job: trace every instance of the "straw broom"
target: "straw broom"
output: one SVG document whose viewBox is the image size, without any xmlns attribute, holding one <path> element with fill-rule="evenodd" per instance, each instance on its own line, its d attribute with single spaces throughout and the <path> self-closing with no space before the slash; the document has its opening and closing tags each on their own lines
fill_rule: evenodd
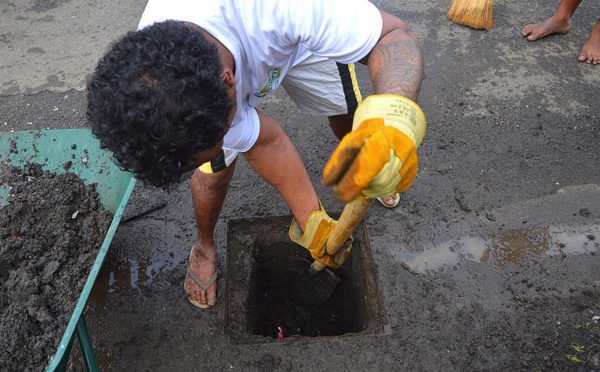
<svg viewBox="0 0 600 372">
<path fill-rule="evenodd" d="M 470 27 L 474 29 L 481 29 L 490 30 L 493 26 L 493 0 L 453 0 L 449 9 L 447 16 L 452 22 Z"/>
</svg>

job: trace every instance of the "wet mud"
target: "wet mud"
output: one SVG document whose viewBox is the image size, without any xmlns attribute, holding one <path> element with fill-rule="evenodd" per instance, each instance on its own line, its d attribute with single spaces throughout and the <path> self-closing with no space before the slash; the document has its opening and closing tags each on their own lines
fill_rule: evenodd
<svg viewBox="0 0 600 372">
<path fill-rule="evenodd" d="M 231 220 L 246 220 L 248 224 L 291 213 L 283 201 L 241 156 L 214 233 L 219 257 L 216 306 L 204 311 L 189 305 L 183 290 L 190 248 L 197 237 L 188 176 L 167 191 L 136 184 L 86 308 L 86 318 L 99 365 L 103 371 L 449 371 L 600 372 L 600 151 L 600 67 L 577 62 L 577 56 L 598 18 L 598 2 L 582 1 L 568 33 L 530 42 L 520 35 L 524 25 L 550 17 L 559 4 L 540 0 L 525 2 L 494 2 L 494 29 L 480 32 L 452 23 L 445 17 L 450 1 L 373 1 L 404 20 L 421 42 L 425 71 L 418 102 L 427 116 L 428 130 L 419 150 L 419 174 L 396 209 L 388 210 L 375 203 L 365 218 L 376 277 L 368 278 L 378 285 L 379 291 L 365 291 L 353 299 L 372 302 L 379 292 L 381 303 L 364 329 L 333 336 L 284 335 L 284 340 L 275 337 L 275 320 L 266 331 L 253 329 L 261 302 L 247 283 L 260 283 L 251 277 L 256 258 L 230 256 L 234 242 L 227 226 Z M 77 88 L 95 64 L 103 49 L 126 30 L 135 28 L 146 2 L 123 1 L 117 8 L 98 3 L 63 2 L 54 10 L 55 21 L 31 22 L 39 17 L 23 10 L 25 17 L 8 17 L 9 29 L 27 30 L 8 40 L 15 48 L 5 70 L 8 77 L 0 99 L 1 131 L 85 127 L 85 93 Z M 278 120 L 300 153 L 318 195 L 329 214 L 344 207 L 321 182 L 323 167 L 338 143 L 325 118 L 301 115 L 286 93 L 279 91 L 257 108 Z M 262 242 L 276 241 L 281 250 L 290 253 L 302 249 L 283 243 L 288 225 L 260 231 Z M 373 93 L 366 68 L 355 66 L 363 97 Z M 27 52 L 46 45 L 65 45 L 46 54 Z M 65 94 L 58 91 L 55 76 L 64 69 Z M 24 60 L 32 66 L 56 66 L 41 70 L 21 65 Z M 246 272 L 235 263 L 249 263 Z M 86 42 L 73 43 L 74 34 Z M 240 290 L 230 297 L 234 284 Z"/>
<path fill-rule="evenodd" d="M 54 354 L 113 217 L 101 207 L 94 185 L 86 185 L 73 173 L 59 174 L 43 171 L 40 164 L 28 164 L 22 169 L 0 163 L 0 186 L 9 193 L 5 204 L 0 210 L 0 371 L 39 371 L 45 368 Z"/>
</svg>

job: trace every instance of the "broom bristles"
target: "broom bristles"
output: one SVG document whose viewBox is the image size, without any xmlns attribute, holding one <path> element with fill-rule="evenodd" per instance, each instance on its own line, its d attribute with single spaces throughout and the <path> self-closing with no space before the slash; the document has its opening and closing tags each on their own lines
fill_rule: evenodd
<svg viewBox="0 0 600 372">
<path fill-rule="evenodd" d="M 448 12 L 447 16 L 452 22 L 470 27 L 474 29 L 481 29 L 490 30 L 493 26 L 493 0 L 453 0 Z"/>
</svg>

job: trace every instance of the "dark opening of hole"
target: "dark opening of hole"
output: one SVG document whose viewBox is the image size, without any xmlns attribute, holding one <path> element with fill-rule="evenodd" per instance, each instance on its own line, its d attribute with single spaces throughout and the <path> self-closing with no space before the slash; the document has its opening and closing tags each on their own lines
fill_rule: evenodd
<svg viewBox="0 0 600 372">
<path fill-rule="evenodd" d="M 355 300 L 357 294 L 350 282 L 350 278 L 341 275 L 338 282 L 328 283 L 334 280 L 326 271 L 315 274 L 308 273 L 309 261 L 300 260 L 292 263 L 286 268 L 272 271 L 259 265 L 256 311 L 253 334 L 272 337 L 279 337 L 280 327 L 284 337 L 298 335 L 311 337 L 322 336 L 334 336 L 362 330 L 358 304 Z M 319 296 L 314 292 L 326 289 L 336 283 L 332 296 Z"/>
<path fill-rule="evenodd" d="M 290 240 L 287 232 L 292 216 L 279 217 L 255 218 L 228 221 L 227 277 L 226 290 L 225 329 L 235 342 L 250 343 L 278 342 L 281 335 L 285 338 L 312 337 L 310 338 L 349 336 L 354 334 L 379 332 L 383 330 L 384 323 L 382 307 L 365 226 L 361 223 L 354 232 L 354 241 L 351 255 L 341 268 L 324 270 L 311 275 L 312 259 L 309 252 Z"/>
</svg>

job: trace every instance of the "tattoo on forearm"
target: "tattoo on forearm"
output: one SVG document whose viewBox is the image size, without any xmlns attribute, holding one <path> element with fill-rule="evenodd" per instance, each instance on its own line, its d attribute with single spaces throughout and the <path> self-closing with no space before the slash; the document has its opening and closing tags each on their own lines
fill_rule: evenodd
<svg viewBox="0 0 600 372">
<path fill-rule="evenodd" d="M 411 40 L 401 39 L 390 39 L 381 41 L 372 51 L 369 61 L 369 69 L 375 90 L 377 94 L 387 93 L 398 94 L 409 98 L 416 101 L 419 93 L 423 72 L 423 64 L 421 56 L 421 52 L 418 44 Z"/>
</svg>

